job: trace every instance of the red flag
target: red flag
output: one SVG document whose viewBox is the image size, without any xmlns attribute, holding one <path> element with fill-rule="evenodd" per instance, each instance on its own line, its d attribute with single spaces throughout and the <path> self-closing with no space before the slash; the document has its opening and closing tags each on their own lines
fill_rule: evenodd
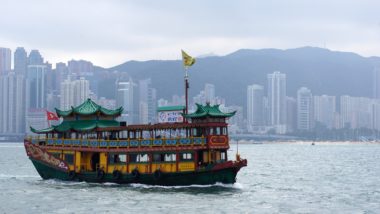
<svg viewBox="0 0 380 214">
<path fill-rule="evenodd" d="M 47 120 L 54 120 L 58 121 L 59 119 L 57 115 L 52 112 L 46 111 L 47 115 Z"/>
</svg>

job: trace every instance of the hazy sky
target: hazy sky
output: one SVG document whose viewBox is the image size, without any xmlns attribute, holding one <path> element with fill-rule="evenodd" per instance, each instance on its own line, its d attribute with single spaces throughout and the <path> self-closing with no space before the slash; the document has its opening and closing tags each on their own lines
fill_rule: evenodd
<svg viewBox="0 0 380 214">
<path fill-rule="evenodd" d="M 210 53 L 223 55 L 241 48 L 257 49 L 262 48 L 279 48 L 283 49 L 304 46 L 326 47 L 330 49 L 356 52 L 365 56 L 380 55 L 380 0 L 246 0 L 190 0 L 186 1 L 170 0 L 103 1 L 87 0 L 44 1 L 40 0 L 0 0 L 0 47 L 8 47 L 14 51 L 17 46 L 24 46 L 28 52 L 32 49 L 39 49 L 44 58 L 53 63 L 75 59 L 91 60 L 96 65 L 108 67 L 130 60 L 169 59 L 180 59 L 180 48 L 195 56 Z"/>
</svg>

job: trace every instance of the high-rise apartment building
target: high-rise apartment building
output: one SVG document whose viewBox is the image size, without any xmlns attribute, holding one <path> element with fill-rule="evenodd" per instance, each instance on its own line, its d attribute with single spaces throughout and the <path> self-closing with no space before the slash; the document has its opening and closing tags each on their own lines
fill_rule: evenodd
<svg viewBox="0 0 380 214">
<path fill-rule="evenodd" d="M 263 86 L 254 84 L 253 85 L 249 85 L 247 88 L 247 121 L 248 129 L 249 131 L 253 131 L 259 127 L 264 125 L 264 118 L 265 120 L 264 113 L 263 109 L 264 107 L 263 100 L 264 94 L 264 90 Z"/>
<path fill-rule="evenodd" d="M 44 60 L 39 51 L 37 50 L 31 50 L 31 51 L 28 57 L 28 65 L 43 65 L 44 61 Z"/>
<path fill-rule="evenodd" d="M 27 104 L 28 102 L 27 108 L 46 108 L 46 72 L 47 68 L 46 65 L 28 65 L 27 76 Z"/>
<path fill-rule="evenodd" d="M 305 87 L 301 87 L 297 92 L 297 129 L 303 131 L 310 131 L 313 127 L 313 118 L 314 120 L 313 113 L 313 108 L 312 101 L 313 99 L 311 91 L 307 88 Z"/>
<path fill-rule="evenodd" d="M 83 78 L 81 78 L 78 80 L 71 80 L 70 77 L 61 83 L 60 100 L 60 108 L 66 110 L 70 109 L 72 105 L 73 106 L 77 106 L 83 103 L 86 99 L 90 98 L 90 96 L 89 81 Z"/>
<path fill-rule="evenodd" d="M 269 119 L 269 125 L 273 126 L 277 133 L 281 134 L 286 132 L 286 74 L 280 73 L 278 70 L 273 73 L 267 75 L 268 81 L 268 96 Z"/>
<path fill-rule="evenodd" d="M 215 104 L 215 86 L 213 84 L 207 83 L 206 82 L 205 87 L 204 94 L 206 103 L 209 103 L 213 105 Z"/>
<path fill-rule="evenodd" d="M 25 92 L 25 79 L 23 75 L 18 75 L 14 72 L 10 72 L 6 75 L 0 76 L 0 133 L 13 133 L 17 134 L 24 133 L 25 129 L 24 130 L 26 106 L 25 99 L 26 99 Z"/>
<path fill-rule="evenodd" d="M 127 80 L 129 81 L 117 81 L 116 86 L 116 100 L 117 106 L 122 106 L 124 109 L 120 119 L 123 121 L 127 121 L 128 124 L 135 124 L 139 123 L 139 101 L 138 84 L 134 83 L 132 79 Z"/>
<path fill-rule="evenodd" d="M 14 53 L 14 70 L 16 74 L 22 75 L 26 76 L 28 62 L 28 58 L 27 53 L 23 47 L 18 47 Z"/>
<path fill-rule="evenodd" d="M 324 126 L 329 129 L 336 128 L 335 124 L 336 110 L 336 97 L 334 96 L 322 95 L 320 96 L 314 96 L 313 100 L 314 100 L 313 106 L 314 106 L 313 110 L 314 114 L 314 118 L 316 123 L 320 123 L 318 124 Z"/>
<path fill-rule="evenodd" d="M 156 121 L 157 100 L 156 95 L 156 89 L 152 88 L 151 87 L 151 79 L 147 79 L 145 80 L 140 80 L 139 83 L 139 103 L 140 101 L 139 107 L 140 117 L 139 122 L 142 123 L 152 123 Z"/>
<path fill-rule="evenodd" d="M 6 73 L 11 71 L 11 50 L 8 48 L 0 48 L 0 75 L 5 75 Z"/>
</svg>

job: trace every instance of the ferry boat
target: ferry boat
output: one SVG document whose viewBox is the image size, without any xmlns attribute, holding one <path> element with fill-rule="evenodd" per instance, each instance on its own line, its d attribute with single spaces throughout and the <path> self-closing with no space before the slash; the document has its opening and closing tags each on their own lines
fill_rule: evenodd
<svg viewBox="0 0 380 214">
<path fill-rule="evenodd" d="M 236 112 L 224 113 L 219 109 L 219 105 L 205 105 L 197 104 L 195 113 L 187 113 L 187 99 L 188 79 L 186 74 L 185 78 L 186 100 L 186 106 L 168 107 L 168 110 L 182 110 L 183 121 L 171 123 L 167 122 L 163 123 L 135 125 L 116 120 L 124 112 L 122 107 L 113 110 L 105 108 L 88 99 L 80 105 L 67 110 L 56 109 L 57 116 L 62 118 L 60 125 L 53 125 L 45 129 L 38 130 L 31 127 L 31 131 L 39 135 L 26 137 L 24 141 L 26 152 L 42 179 L 58 179 L 72 181 L 81 181 L 101 183 L 110 182 L 123 184 L 136 183 L 155 185 L 182 185 L 226 183 L 234 183 L 238 172 L 241 168 L 247 166 L 247 161 L 236 154 L 236 160 L 229 160 L 227 151 L 230 147 L 229 143 L 227 119 L 233 116 Z"/>
</svg>

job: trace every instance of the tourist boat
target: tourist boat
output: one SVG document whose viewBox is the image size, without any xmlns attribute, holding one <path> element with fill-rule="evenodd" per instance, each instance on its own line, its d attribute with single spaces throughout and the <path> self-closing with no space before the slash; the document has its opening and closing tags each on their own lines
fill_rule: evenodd
<svg viewBox="0 0 380 214">
<path fill-rule="evenodd" d="M 157 185 L 182 185 L 226 183 L 234 183 L 238 172 L 242 167 L 247 166 L 247 159 L 241 159 L 238 153 L 235 161 L 229 160 L 227 151 L 230 147 L 229 143 L 227 119 L 235 114 L 235 112 L 224 113 L 219 109 L 219 105 L 203 105 L 197 104 L 196 112 L 188 113 L 188 104 L 187 97 L 189 84 L 187 73 L 185 79 L 185 86 L 186 106 L 166 107 L 166 110 L 181 110 L 182 121 L 166 122 L 151 124 L 136 125 L 117 120 L 123 111 L 122 107 L 112 110 L 103 107 L 88 99 L 80 105 L 67 110 L 56 109 L 56 115 L 63 119 L 59 125 L 53 125 L 45 129 L 37 130 L 31 127 L 31 131 L 39 135 L 26 137 L 24 141 L 26 152 L 42 179 L 51 179 L 72 180 L 101 183 L 110 182 L 123 184 L 134 183 Z"/>
</svg>

